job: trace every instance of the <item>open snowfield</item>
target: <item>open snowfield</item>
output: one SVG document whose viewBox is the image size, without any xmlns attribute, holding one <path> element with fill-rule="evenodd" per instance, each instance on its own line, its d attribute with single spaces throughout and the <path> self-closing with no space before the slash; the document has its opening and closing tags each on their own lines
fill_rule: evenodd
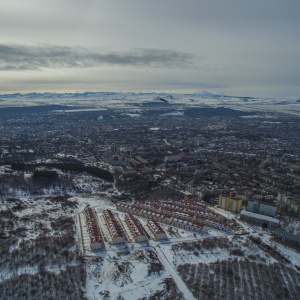
<svg viewBox="0 0 300 300">
<path fill-rule="evenodd" d="M 87 295 L 89 299 L 99 299 L 99 295 L 104 295 L 105 291 L 109 291 L 109 297 L 106 299 L 118 299 L 119 295 L 123 297 L 119 299 L 149 299 L 150 296 L 159 293 L 162 295 L 169 292 L 175 298 L 179 293 L 174 285 L 168 292 L 166 282 L 171 277 L 170 273 L 161 266 L 153 250 L 147 249 L 140 249 L 138 250 L 129 250 L 129 254 L 116 255 L 115 252 L 109 252 L 104 256 L 101 255 L 96 261 L 92 259 L 88 261 L 87 272 Z"/>
</svg>

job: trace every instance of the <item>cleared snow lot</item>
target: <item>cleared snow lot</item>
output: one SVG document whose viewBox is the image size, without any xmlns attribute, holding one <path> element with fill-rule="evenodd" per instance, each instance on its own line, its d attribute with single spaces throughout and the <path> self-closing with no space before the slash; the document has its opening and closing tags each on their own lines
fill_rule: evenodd
<svg viewBox="0 0 300 300">
<path fill-rule="evenodd" d="M 117 299 L 118 295 L 122 295 L 123 299 L 141 299 L 145 297 L 148 297 L 153 294 L 158 290 L 165 292 L 166 294 L 164 280 L 170 277 L 170 273 L 165 270 L 149 273 L 150 260 L 146 250 L 135 250 L 126 255 L 114 256 L 110 253 L 102 260 L 94 261 L 89 261 L 87 269 L 87 274 L 88 278 L 87 283 L 87 294 L 90 299 L 99 299 L 99 295 L 103 295 L 105 291 L 109 291 L 110 299 Z"/>
</svg>

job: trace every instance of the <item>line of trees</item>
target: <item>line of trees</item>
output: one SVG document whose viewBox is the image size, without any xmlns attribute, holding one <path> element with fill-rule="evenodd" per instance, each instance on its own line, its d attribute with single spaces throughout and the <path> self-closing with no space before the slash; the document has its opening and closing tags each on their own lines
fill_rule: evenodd
<svg viewBox="0 0 300 300">
<path fill-rule="evenodd" d="M 85 166 L 84 164 L 80 163 L 41 163 L 33 164 L 16 162 L 11 164 L 11 168 L 14 170 L 26 171 L 30 171 L 34 170 L 39 167 L 46 167 L 58 169 L 65 171 L 86 172 L 89 174 L 105 180 L 110 182 L 114 182 L 114 177 L 112 173 L 106 170 L 93 166 Z"/>
</svg>

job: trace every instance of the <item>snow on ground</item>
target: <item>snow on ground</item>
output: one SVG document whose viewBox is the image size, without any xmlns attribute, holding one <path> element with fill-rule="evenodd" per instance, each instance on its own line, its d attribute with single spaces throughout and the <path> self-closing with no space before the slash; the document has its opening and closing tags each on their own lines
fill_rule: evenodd
<svg viewBox="0 0 300 300">
<path fill-rule="evenodd" d="M 168 239 L 160 241 L 151 240 L 143 243 L 134 243 L 124 221 L 125 213 L 117 211 L 114 204 L 110 200 L 109 193 L 101 196 L 87 197 L 74 197 L 73 199 L 81 203 L 78 211 L 82 212 L 85 206 L 89 205 L 95 208 L 102 233 L 107 238 L 105 244 L 106 250 L 96 252 L 89 250 L 87 233 L 84 233 L 85 255 L 88 262 L 87 273 L 87 293 L 88 299 L 97 299 L 101 298 L 106 299 L 116 299 L 120 294 L 125 299 L 147 299 L 158 290 L 164 292 L 165 285 L 163 281 L 167 278 L 172 278 L 185 299 L 194 299 L 192 295 L 177 271 L 178 267 L 186 264 L 193 265 L 227 262 L 233 259 L 240 261 L 248 260 L 270 266 L 278 261 L 271 253 L 260 248 L 249 239 L 249 235 L 234 236 L 209 228 L 202 233 L 196 233 L 164 224 L 160 224 L 167 233 Z M 128 243 L 117 245 L 109 245 L 108 240 L 109 234 L 102 216 L 103 209 L 111 209 L 122 224 L 129 238 Z M 147 254 L 151 250 L 156 256 L 163 268 L 159 273 L 147 274 L 152 263 Z M 261 238 L 264 243 L 272 245 L 269 234 L 265 232 L 257 232 L 252 236 Z M 292 250 L 280 245 L 276 247 L 289 258 L 294 254 Z M 147 219 L 137 217 L 147 233 L 152 236 L 147 227 Z M 299 265 L 300 259 L 291 259 L 291 266 Z M 256 230 L 250 226 L 242 224 L 250 233 Z M 109 291 L 109 298 L 104 298 L 107 291 Z"/>
<path fill-rule="evenodd" d="M 190 94 L 179 94 L 153 93 L 140 94 L 130 93 L 108 94 L 101 93 L 92 95 L 75 95 L 74 97 L 62 95 L 52 95 L 49 97 L 39 93 L 35 98 L 30 98 L 25 95 L 21 96 L 15 96 L 5 97 L 2 95 L 0 105 L 1 107 L 14 106 L 18 107 L 23 106 L 29 106 L 55 104 L 73 106 L 78 106 L 77 111 L 90 110 L 103 110 L 111 108 L 116 109 L 126 108 L 132 111 L 141 110 L 140 105 L 145 102 L 154 101 L 160 96 L 172 104 L 171 108 L 180 107 L 187 104 L 191 107 L 218 107 L 222 106 L 240 110 L 242 104 L 243 110 L 252 111 L 264 111 L 267 113 L 270 111 L 274 112 L 298 114 L 300 111 L 299 103 L 297 103 L 298 98 L 257 98 L 247 99 L 231 96 L 217 95 L 205 92 Z M 66 110 L 72 112 L 77 110 Z"/>
<path fill-rule="evenodd" d="M 182 116 L 184 115 L 184 111 L 176 111 L 174 112 L 167 113 L 162 115 L 165 116 L 174 115 L 177 116 L 175 115 Z"/>
<path fill-rule="evenodd" d="M 124 113 L 120 115 L 122 115 L 129 116 L 133 118 L 140 117 L 141 117 L 141 114 L 133 113 Z"/>
<path fill-rule="evenodd" d="M 300 266 L 300 253 L 293 249 L 278 243 L 273 243 L 275 244 L 277 249 L 282 253 L 283 253 L 285 257 L 286 257 L 291 261 L 292 265 Z"/>
<path fill-rule="evenodd" d="M 177 268 L 180 265 L 188 263 L 191 264 L 206 263 L 210 263 L 217 262 L 223 260 L 227 260 L 232 257 L 243 258 L 249 256 L 259 260 L 261 259 L 269 263 L 276 262 L 276 260 L 269 256 L 266 257 L 265 252 L 257 247 L 256 245 L 248 241 L 248 237 L 233 237 L 228 236 L 224 238 L 229 240 L 227 246 L 218 245 L 218 240 L 224 237 L 215 238 L 217 237 L 211 237 L 212 241 L 215 245 L 209 245 L 207 248 L 200 244 L 198 245 L 192 242 L 190 246 L 182 246 L 180 243 L 171 247 L 168 245 L 161 245 L 162 250 L 171 254 L 170 260 L 171 258 L 174 264 Z M 239 255 L 234 255 L 231 250 L 238 249 L 242 251 Z"/>
<path fill-rule="evenodd" d="M 29 198 L 38 197 L 48 197 L 62 195 L 62 196 L 67 194 L 75 196 L 80 195 L 97 195 L 110 189 L 114 186 L 113 185 L 99 178 L 85 174 L 72 174 L 72 176 L 67 172 L 53 168 L 59 176 L 59 180 L 47 184 L 43 184 L 36 182 L 32 179 L 33 172 L 27 171 L 13 170 L 10 165 L 0 166 L 1 183 L 0 186 L 2 189 L 5 196 L 4 199 L 11 198 L 18 198 L 25 197 Z M 52 163 L 56 160 L 49 160 L 37 160 L 32 163 Z M 38 170 L 47 169 L 46 167 L 39 167 Z M 10 178 L 8 182 L 8 177 Z"/>
<path fill-rule="evenodd" d="M 31 252 L 37 242 L 36 249 L 43 247 L 40 241 L 47 237 L 47 239 L 58 237 L 64 234 L 68 235 L 63 229 L 59 231 L 59 226 L 65 226 L 60 223 L 70 219 L 74 214 L 73 208 L 76 207 L 76 203 L 65 199 L 60 199 L 41 197 L 20 197 L 20 198 L 7 201 L 0 205 L 1 216 L 0 221 L 4 222 L 1 228 L 1 238 L 5 239 L 8 252 L 3 251 L 2 254 L 8 257 L 12 255 L 16 260 L 9 262 L 9 268 L 3 264 L 7 262 L 3 256 L 2 266 L 0 269 L 0 282 L 17 277 L 23 274 L 34 274 L 39 273 L 41 269 L 39 260 L 35 260 L 31 259 L 32 253 L 26 253 L 26 251 Z M 49 272 L 58 274 L 62 271 L 69 267 L 77 265 L 75 262 L 70 260 L 65 264 L 63 263 L 59 264 L 51 262 L 50 265 L 44 265 L 45 269 Z M 76 249 L 75 242 L 73 247 L 67 250 L 74 253 Z M 41 257 L 45 254 L 46 250 L 43 248 L 42 252 Z M 63 206 L 62 201 L 66 201 L 67 205 Z M 21 259 L 21 253 L 25 251 Z"/>
<path fill-rule="evenodd" d="M 284 229 L 290 233 L 297 235 L 299 235 L 300 237 L 300 221 L 297 219 L 296 219 L 289 221 L 284 227 Z"/>
<path fill-rule="evenodd" d="M 131 251 L 129 255 L 113 256 L 111 254 L 105 259 L 98 261 L 88 261 L 87 274 L 88 278 L 87 283 L 87 295 L 89 299 L 99 299 L 99 295 L 103 294 L 105 291 L 109 291 L 110 299 L 115 299 L 120 295 L 127 300 L 141 299 L 145 297 L 149 297 L 154 291 L 164 289 L 163 280 L 171 275 L 166 270 L 162 270 L 156 273 L 148 274 L 148 271 L 150 260 L 146 252 L 142 250 Z"/>
<path fill-rule="evenodd" d="M 79 193 L 87 193 L 90 195 L 99 193 L 99 191 L 103 191 L 104 190 L 103 188 L 105 184 L 105 182 L 101 179 L 95 177 L 89 176 L 83 176 L 85 175 L 79 176 L 78 175 L 73 179 L 73 183 L 77 191 L 78 191 L 75 195 Z"/>
<path fill-rule="evenodd" d="M 176 267 L 177 265 L 174 259 L 174 252 L 171 247 L 179 242 L 195 241 L 199 239 L 212 238 L 226 235 L 225 233 L 211 229 L 202 233 L 196 233 L 186 230 L 161 224 L 168 236 L 168 240 L 157 241 L 151 240 L 147 242 L 139 243 L 134 243 L 130 232 L 128 229 L 124 220 L 125 213 L 117 211 L 114 204 L 111 203 L 108 195 L 101 197 L 74 197 L 73 199 L 79 202 L 80 206 L 78 211 L 81 222 L 81 226 L 76 227 L 83 229 L 80 233 L 82 244 L 81 249 L 84 249 L 84 254 L 88 260 L 87 277 L 87 294 L 89 299 L 93 299 L 104 295 L 109 291 L 110 299 L 116 299 L 120 293 L 124 299 L 137 299 L 145 297 L 146 300 L 151 295 L 158 290 L 164 292 L 164 285 L 163 281 L 167 278 L 172 278 L 185 299 L 192 299 L 194 298 L 177 272 Z M 89 249 L 89 239 L 82 211 L 88 205 L 93 207 L 97 213 L 99 225 L 105 241 L 105 250 L 96 252 Z M 128 244 L 113 245 L 109 244 L 109 234 L 102 215 L 103 209 L 111 209 L 119 220 L 125 231 L 128 238 Z M 154 253 L 158 263 L 163 265 L 163 270 L 158 273 L 147 274 L 154 260 L 147 255 L 149 251 Z M 151 237 L 152 235 L 146 225 L 148 219 L 137 217 L 144 229 Z"/>
<path fill-rule="evenodd" d="M 79 212 L 82 211 L 88 205 L 94 208 L 99 211 L 106 209 L 115 209 L 115 205 L 110 201 L 110 197 L 109 195 L 105 193 L 101 193 L 101 195 L 88 197 L 76 196 L 73 197 L 68 200 L 73 200 L 78 202 L 79 204 Z"/>
</svg>

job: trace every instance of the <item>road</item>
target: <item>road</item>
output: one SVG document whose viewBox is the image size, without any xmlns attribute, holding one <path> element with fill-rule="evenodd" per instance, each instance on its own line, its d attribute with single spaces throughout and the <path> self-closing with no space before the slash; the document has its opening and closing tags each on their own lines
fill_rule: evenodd
<svg viewBox="0 0 300 300">
<path fill-rule="evenodd" d="M 300 266 L 300 255 L 294 250 L 290 248 L 275 242 L 271 240 L 271 236 L 270 235 L 267 231 L 252 227 L 252 224 L 245 224 L 242 222 L 236 219 L 237 223 L 242 226 L 247 230 L 253 233 L 261 238 L 262 242 L 269 246 L 273 248 L 276 246 L 276 250 L 280 252 L 283 256 L 290 260 L 293 264 L 298 264 L 296 265 Z"/>
<path fill-rule="evenodd" d="M 153 247 L 157 255 L 161 262 L 164 266 L 167 271 L 169 271 L 173 279 L 176 284 L 178 289 L 182 292 L 183 296 L 186 300 L 192 300 L 196 299 L 187 287 L 185 283 L 183 281 L 181 277 L 180 277 L 172 263 L 170 263 L 168 259 L 165 255 L 164 253 L 159 246 L 159 245 L 153 243 L 152 247 Z"/>
</svg>

